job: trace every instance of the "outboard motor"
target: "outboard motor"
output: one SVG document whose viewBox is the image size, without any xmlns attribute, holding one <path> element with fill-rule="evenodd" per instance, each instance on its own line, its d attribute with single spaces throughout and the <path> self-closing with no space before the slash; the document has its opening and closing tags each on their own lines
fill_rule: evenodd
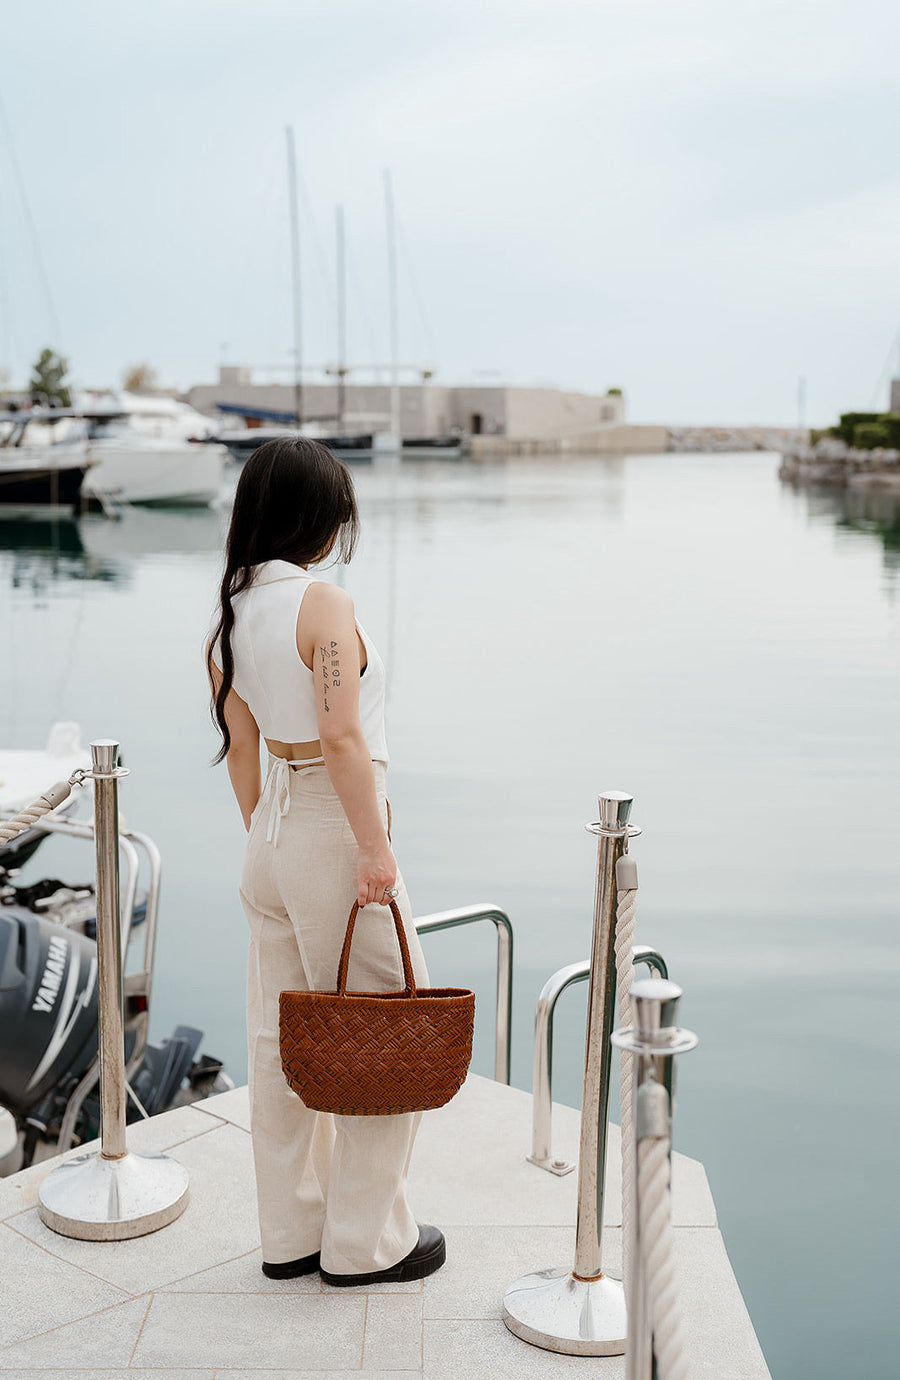
<svg viewBox="0 0 900 1380">
<path fill-rule="evenodd" d="M 0 908 L 0 1104 L 22 1117 L 64 1079 L 82 1075 L 95 1055 L 98 1012 L 96 943 L 47 919 Z"/>
<path fill-rule="evenodd" d="M 13 1114 L 22 1139 L 19 1169 L 29 1166 L 40 1142 L 54 1143 L 59 1138 L 62 1122 L 77 1085 L 96 1057 L 98 1038 L 98 972 L 95 940 L 15 903 L 0 903 L 0 1106 Z M 148 1044 L 131 1079 L 132 1088 L 149 1115 L 234 1087 L 218 1060 L 197 1053 L 203 1033 L 193 1027 L 181 1026 L 161 1045 Z M 81 1103 L 75 1130 L 75 1144 L 94 1138 L 100 1131 L 100 1097 L 94 1088 Z M 134 1047 L 138 1031 L 126 1027 L 124 1040 L 126 1061 Z M 130 1121 L 141 1116 L 138 1106 L 128 1100 L 125 1117 Z M 50 888 L 55 896 L 60 895 L 56 881 L 35 886 L 35 893 Z M 134 993 L 129 999 L 143 1003 L 137 1010 L 146 1011 L 146 993 Z"/>
</svg>

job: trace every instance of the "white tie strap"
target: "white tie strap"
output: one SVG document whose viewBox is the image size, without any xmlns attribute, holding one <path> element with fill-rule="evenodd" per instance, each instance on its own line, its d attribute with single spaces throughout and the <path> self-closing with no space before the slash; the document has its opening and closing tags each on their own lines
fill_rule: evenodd
<svg viewBox="0 0 900 1380">
<path fill-rule="evenodd" d="M 268 795 L 268 818 L 266 834 L 266 841 L 277 847 L 282 819 L 289 813 L 291 801 L 291 788 L 290 779 L 292 766 L 298 768 L 324 765 L 324 757 L 297 761 L 291 761 L 270 753 L 270 767 L 261 799 L 262 804 Z"/>
</svg>

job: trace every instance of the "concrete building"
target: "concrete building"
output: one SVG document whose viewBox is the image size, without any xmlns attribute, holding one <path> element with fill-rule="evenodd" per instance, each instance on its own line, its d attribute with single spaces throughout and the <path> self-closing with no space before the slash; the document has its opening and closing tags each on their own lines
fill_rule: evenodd
<svg viewBox="0 0 900 1380">
<path fill-rule="evenodd" d="M 404 438 L 440 436 L 457 433 L 531 440 L 558 439 L 587 432 L 599 427 L 624 424 L 625 398 L 618 392 L 596 395 L 568 392 L 551 388 L 530 388 L 507 386 L 449 386 L 423 381 L 399 386 L 401 431 Z M 254 383 L 251 369 L 243 366 L 220 366 L 218 383 L 194 386 L 184 395 L 187 402 L 207 415 L 219 415 L 216 404 L 223 403 L 288 414 L 294 411 L 294 392 L 292 384 Z M 386 384 L 345 384 L 344 428 L 348 431 L 387 431 L 390 419 L 390 387 Z M 303 383 L 303 411 L 308 418 L 335 419 L 338 410 L 337 383 Z"/>
</svg>

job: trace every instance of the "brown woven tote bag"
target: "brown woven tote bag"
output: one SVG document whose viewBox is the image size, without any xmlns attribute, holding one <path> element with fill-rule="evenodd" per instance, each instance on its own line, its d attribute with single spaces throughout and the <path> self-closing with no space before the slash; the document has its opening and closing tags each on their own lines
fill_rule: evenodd
<svg viewBox="0 0 900 1380">
<path fill-rule="evenodd" d="M 451 1100 L 464 1081 L 471 1058 L 474 1015 L 474 992 L 453 988 L 417 990 L 400 910 L 392 899 L 390 905 L 402 957 L 405 989 L 387 993 L 346 992 L 352 938 L 359 908 L 355 902 L 350 913 L 338 970 L 336 991 L 282 991 L 280 995 L 280 1047 L 283 1072 L 290 1087 L 310 1109 L 345 1115 L 389 1115 L 436 1108 Z"/>
</svg>

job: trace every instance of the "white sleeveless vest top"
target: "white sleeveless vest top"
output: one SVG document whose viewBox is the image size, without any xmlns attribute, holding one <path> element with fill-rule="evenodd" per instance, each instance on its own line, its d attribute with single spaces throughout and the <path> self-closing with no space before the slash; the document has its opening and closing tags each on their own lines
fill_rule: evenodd
<svg viewBox="0 0 900 1380">
<path fill-rule="evenodd" d="M 252 584 L 233 599 L 235 622 L 231 642 L 234 661 L 234 688 L 249 707 L 263 737 L 286 743 L 314 741 L 319 738 L 313 672 L 304 664 L 296 645 L 296 625 L 303 596 L 316 578 L 298 566 L 282 560 L 271 560 L 255 567 Z M 361 678 L 359 707 L 362 730 L 373 760 L 388 763 L 384 721 L 385 668 L 376 648 L 364 630 L 357 624 L 367 652 L 367 665 Z M 222 663 L 218 643 L 212 650 L 217 664 Z"/>
</svg>

